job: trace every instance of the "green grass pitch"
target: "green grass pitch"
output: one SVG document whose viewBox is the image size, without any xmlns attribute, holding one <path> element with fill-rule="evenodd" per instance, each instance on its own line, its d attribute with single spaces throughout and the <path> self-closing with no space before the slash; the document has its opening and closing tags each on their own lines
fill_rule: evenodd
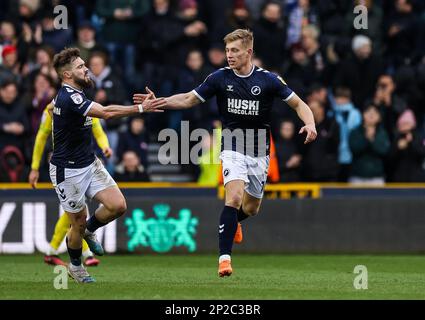
<svg viewBox="0 0 425 320">
<path fill-rule="evenodd" d="M 101 257 L 101 265 L 88 269 L 98 282 L 92 284 L 77 284 L 70 278 L 67 290 L 58 290 L 53 287 L 54 278 L 58 275 L 53 272 L 53 267 L 44 264 L 42 255 L 0 255 L 0 299 L 88 299 L 186 299 L 190 300 L 199 299 L 213 300 L 220 299 L 380 299 L 425 299 L 425 256 L 417 255 L 262 255 L 234 254 L 233 259 L 234 274 L 228 278 L 218 278 L 217 273 L 217 259 L 215 255 L 113 255 Z M 356 276 L 353 272 L 355 265 L 366 265 L 368 273 L 368 289 L 356 290 L 352 284 Z"/>
</svg>

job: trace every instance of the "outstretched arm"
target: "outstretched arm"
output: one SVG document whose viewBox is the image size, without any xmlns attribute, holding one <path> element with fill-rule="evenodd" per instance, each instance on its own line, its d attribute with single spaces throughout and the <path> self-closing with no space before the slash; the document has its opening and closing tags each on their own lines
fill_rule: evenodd
<svg viewBox="0 0 425 320">
<path fill-rule="evenodd" d="M 164 98 L 165 100 L 165 106 L 161 107 L 161 109 L 169 109 L 173 110 L 190 108 L 202 102 L 195 94 L 194 91 L 190 92 L 179 94 Z M 146 100 L 148 95 L 152 95 L 153 98 L 155 95 L 147 86 L 146 88 L 147 94 L 133 94 L 133 102 L 136 104 Z"/>
<path fill-rule="evenodd" d="M 202 101 L 192 92 L 186 92 L 188 93 L 178 94 L 165 98 L 166 102 L 166 105 L 164 109 L 185 109 L 190 108 L 200 103 Z"/>
<path fill-rule="evenodd" d="M 305 125 L 300 129 L 299 134 L 306 132 L 307 134 L 304 144 L 310 143 L 315 140 L 317 135 L 314 118 L 313 114 L 311 110 L 308 106 L 298 95 L 294 94 L 294 95 L 291 99 L 287 101 L 287 104 L 297 112 L 299 118 L 303 121 Z"/>
<path fill-rule="evenodd" d="M 87 114 L 89 116 L 98 118 L 107 119 L 122 117 L 128 116 L 140 113 L 155 112 L 164 112 L 160 109 L 165 106 L 165 98 L 153 99 L 148 97 L 141 103 L 132 106 L 112 105 L 104 107 L 98 103 L 94 102 Z"/>
</svg>

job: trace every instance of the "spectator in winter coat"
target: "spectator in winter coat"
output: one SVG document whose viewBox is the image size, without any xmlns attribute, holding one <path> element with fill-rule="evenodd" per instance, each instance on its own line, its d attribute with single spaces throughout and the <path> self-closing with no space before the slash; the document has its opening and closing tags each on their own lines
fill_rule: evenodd
<svg viewBox="0 0 425 320">
<path fill-rule="evenodd" d="M 390 163 L 391 181 L 398 182 L 425 182 L 425 173 L 423 168 L 423 164 L 425 157 L 425 137 L 416 127 L 416 121 L 414 113 L 408 109 L 401 114 L 397 122 L 397 126 L 396 135 L 391 147 L 390 156 Z"/>
<path fill-rule="evenodd" d="M 352 131 L 349 138 L 350 147 L 353 154 L 353 159 L 351 171 L 351 175 L 349 181 L 351 183 L 364 183 L 381 185 L 385 183 L 385 179 L 384 160 L 390 148 L 390 141 L 387 133 L 384 127 L 380 125 L 381 117 L 379 110 L 375 105 L 371 104 L 364 109 L 363 114 L 363 124 Z"/>
</svg>

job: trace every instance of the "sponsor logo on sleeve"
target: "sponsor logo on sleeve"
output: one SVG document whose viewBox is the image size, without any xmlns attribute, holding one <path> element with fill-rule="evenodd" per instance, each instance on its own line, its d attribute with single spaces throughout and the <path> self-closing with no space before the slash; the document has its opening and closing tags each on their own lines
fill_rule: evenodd
<svg viewBox="0 0 425 320">
<path fill-rule="evenodd" d="M 80 104 L 83 102 L 83 98 L 81 94 L 79 93 L 75 93 L 70 96 L 74 103 L 79 105 Z"/>
</svg>

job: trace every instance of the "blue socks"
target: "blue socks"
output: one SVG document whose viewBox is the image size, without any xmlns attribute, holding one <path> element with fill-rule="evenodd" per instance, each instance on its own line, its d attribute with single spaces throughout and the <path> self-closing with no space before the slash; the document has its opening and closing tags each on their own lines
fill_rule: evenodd
<svg viewBox="0 0 425 320">
<path fill-rule="evenodd" d="M 98 220 L 97 219 L 94 213 L 89 219 L 87 222 L 86 229 L 92 233 L 94 233 L 97 229 L 106 225 L 106 223 L 103 223 Z"/>
<path fill-rule="evenodd" d="M 67 248 L 70 258 L 72 265 L 76 266 L 80 266 L 81 264 L 81 262 L 82 248 L 77 249 L 73 249 L 68 246 L 68 238 L 66 238 L 66 242 Z"/>
<path fill-rule="evenodd" d="M 225 255 L 231 255 L 232 248 L 233 244 L 234 236 L 236 232 L 238 220 L 238 209 L 229 206 L 225 206 L 222 212 L 220 217 L 219 228 L 219 244 L 220 256 Z"/>
<path fill-rule="evenodd" d="M 238 222 L 240 222 L 250 217 L 250 216 L 245 213 L 242 208 L 242 205 L 241 208 L 239 210 L 237 214 Z"/>
</svg>

